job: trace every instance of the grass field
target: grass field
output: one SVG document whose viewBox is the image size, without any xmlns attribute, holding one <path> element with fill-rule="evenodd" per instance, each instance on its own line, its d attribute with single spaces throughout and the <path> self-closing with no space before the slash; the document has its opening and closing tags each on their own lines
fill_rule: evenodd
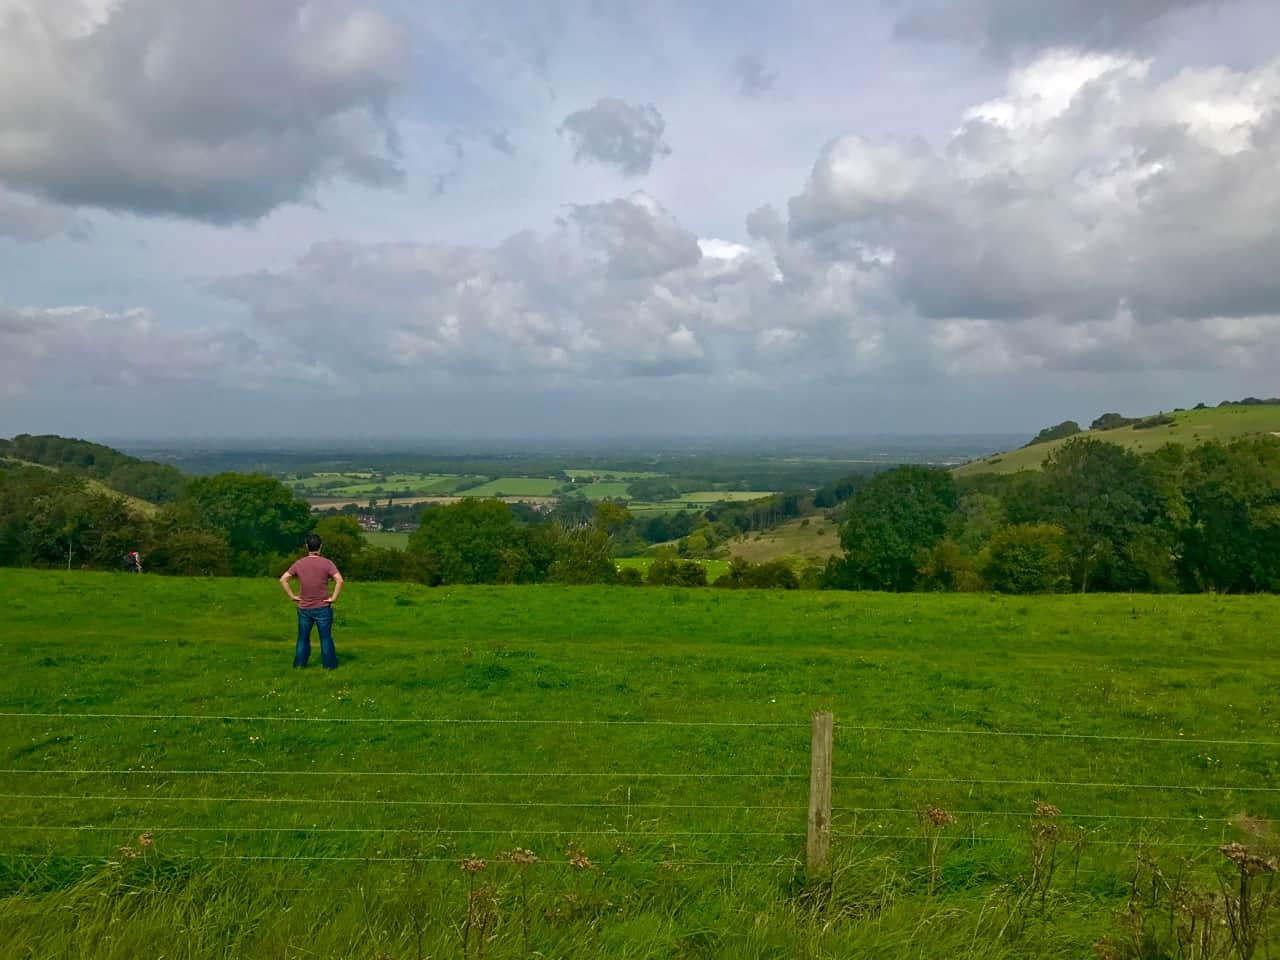
<svg viewBox="0 0 1280 960">
<path fill-rule="evenodd" d="M 381 548 L 406 549 L 410 534 L 405 533 L 377 531 L 379 532 L 364 532 L 363 536 L 370 545 Z"/>
<path fill-rule="evenodd" d="M 575 485 L 572 490 L 592 500 L 600 500 L 608 498 L 619 500 L 627 500 L 629 483 L 622 481 L 601 481 L 584 485 Z"/>
<path fill-rule="evenodd" d="M 713 583 L 729 570 L 729 561 L 721 560 L 698 560 L 706 568 L 708 582 Z M 633 567 L 645 572 L 653 562 L 653 557 L 625 557 L 616 559 L 616 563 L 619 568 Z"/>
<path fill-rule="evenodd" d="M 503 477 L 461 492 L 460 495 L 468 497 L 535 496 L 543 497 L 552 495 L 561 485 L 560 481 L 549 478 L 527 477 Z"/>
<path fill-rule="evenodd" d="M 641 517 L 696 510 L 699 506 L 693 503 L 678 501 L 660 501 L 656 502 L 644 501 L 630 501 L 625 505 L 633 514 Z"/>
<path fill-rule="evenodd" d="M 820 515 L 809 518 L 793 520 L 766 531 L 748 534 L 746 539 L 730 541 L 729 552 L 732 557 L 741 557 L 756 563 L 787 557 L 824 560 L 841 552 L 838 525 Z"/>
<path fill-rule="evenodd" d="M 679 498 L 680 502 L 703 504 L 722 502 L 742 502 L 760 499 L 774 495 L 772 491 L 697 491 L 685 494 Z"/>
<path fill-rule="evenodd" d="M 335 614 L 340 670 L 291 671 L 293 613 L 273 582 L 3 571 L 0 697 L 0 956 L 134 958 L 701 957 L 1086 957 L 1102 935 L 1125 938 L 1131 890 L 1160 892 L 1139 852 L 1173 878 L 1219 893 L 1217 843 L 1243 836 L 1230 821 L 1238 815 L 1280 818 L 1280 663 L 1274 655 L 1280 608 L 1274 597 L 887 595 L 619 588 L 430 588 L 350 583 Z M 803 878 L 810 710 L 836 714 L 833 874 Z M 1155 932 L 1176 910 L 1136 901 Z M 1044 878 L 1046 824 L 1056 831 L 1056 873 Z M 930 827 L 919 814 L 929 804 L 953 813 L 956 823 Z M 521 867 L 497 853 L 533 849 L 540 862 Z M 1037 801 L 1060 806 L 1060 819 L 1033 818 Z M 485 868 L 468 874 L 458 862 L 475 855 Z"/>
<path fill-rule="evenodd" d="M 1076 436 L 1092 436 L 1124 447 L 1139 453 L 1147 453 L 1172 442 L 1190 446 L 1214 440 L 1225 441 L 1249 434 L 1280 432 L 1280 405 L 1219 407 L 1173 413 L 1174 424 L 1139 430 L 1129 427 L 1105 431 L 1090 431 Z M 1012 473 L 1026 469 L 1039 469 L 1046 457 L 1068 441 L 1060 440 L 1017 449 L 955 468 L 954 473 L 959 476 L 978 473 Z"/>
<path fill-rule="evenodd" d="M 579 479 L 597 477 L 603 482 L 618 480 L 628 482 L 637 479 L 660 477 L 661 473 L 638 471 L 613 470 L 566 469 L 565 474 Z"/>
</svg>

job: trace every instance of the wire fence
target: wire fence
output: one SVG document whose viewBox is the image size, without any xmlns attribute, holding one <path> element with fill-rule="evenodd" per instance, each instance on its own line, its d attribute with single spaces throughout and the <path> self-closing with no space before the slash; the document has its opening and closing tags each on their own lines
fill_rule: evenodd
<svg viewBox="0 0 1280 960">
<path fill-rule="evenodd" d="M 455 863 L 482 844 L 598 851 L 613 864 L 796 870 L 803 864 L 809 794 L 809 723 L 607 718 L 443 717 L 355 717 L 0 710 L 9 727 L 39 746 L 0 753 L 0 861 L 107 862 L 140 841 L 176 860 L 306 863 Z M 1025 845 L 1030 827 L 1049 820 L 1076 828 L 1080 844 L 1114 853 L 1146 848 L 1208 851 L 1246 831 L 1280 821 L 1280 787 L 1267 781 L 1280 740 L 860 724 L 838 720 L 829 833 L 839 849 L 911 846 L 945 831 L 948 845 Z M 317 750 L 309 732 L 331 724 L 370 730 L 363 757 L 316 768 L 301 763 Z M 202 734 L 178 730 L 170 740 L 151 741 L 147 763 L 100 748 L 137 737 L 141 723 L 155 735 L 166 725 L 194 725 Z M 565 742 L 541 743 L 522 731 L 572 731 L 578 754 L 564 752 Z M 229 738 L 224 729 L 244 725 L 281 729 L 259 750 L 260 736 Z M 993 745 L 983 753 L 937 748 L 937 744 L 967 739 Z M 1249 751 L 1230 764 L 1202 753 L 1209 749 Z M 930 826 L 927 808 L 942 809 L 952 820 Z M 221 763 L 191 763 L 202 752 L 218 749 Z M 81 744 L 93 745 L 98 763 L 82 763 Z"/>
</svg>

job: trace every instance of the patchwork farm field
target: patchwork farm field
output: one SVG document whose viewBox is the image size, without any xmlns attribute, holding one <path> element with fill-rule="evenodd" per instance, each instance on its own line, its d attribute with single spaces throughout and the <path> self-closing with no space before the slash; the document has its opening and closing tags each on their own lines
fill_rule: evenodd
<svg viewBox="0 0 1280 960">
<path fill-rule="evenodd" d="M 1280 808 L 1280 670 L 1274 652 L 1280 609 L 1275 597 L 1041 597 L 538 587 L 436 588 L 350 583 L 335 614 L 340 670 L 292 670 L 293 612 L 273 581 L 191 580 L 4 570 L 0 596 L 7 613 L 0 689 L 0 956 L 101 958 L 732 957 L 1082 957 L 1106 937 L 1108 956 L 1172 956 L 1183 904 L 1212 891 L 1213 935 L 1225 939 L 1236 868 L 1216 848 L 1230 840 L 1265 849 Z M 804 858 L 811 710 L 835 713 L 832 872 L 805 877 Z M 1155 945 L 1148 953 L 1122 952 L 1144 935 Z"/>
</svg>

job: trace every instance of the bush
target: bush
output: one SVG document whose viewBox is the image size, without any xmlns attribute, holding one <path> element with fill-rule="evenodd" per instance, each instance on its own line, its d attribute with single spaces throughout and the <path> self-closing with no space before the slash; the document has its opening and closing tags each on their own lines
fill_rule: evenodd
<svg viewBox="0 0 1280 960">
<path fill-rule="evenodd" d="M 1015 594 L 1050 593 L 1064 590 L 1069 583 L 1067 562 L 1064 547 L 1064 530 L 1059 526 L 1043 523 L 1028 523 L 1009 526 L 996 533 L 990 542 L 985 570 L 986 578 L 992 589 L 998 592 Z"/>
<path fill-rule="evenodd" d="M 228 548 L 225 538 L 213 532 L 195 529 L 166 531 L 151 542 L 143 557 L 146 571 L 181 576 L 230 576 L 231 570 Z"/>
<path fill-rule="evenodd" d="M 681 586 L 692 587 L 707 586 L 708 582 L 705 567 L 698 562 L 667 557 L 663 557 L 654 561 L 647 572 L 646 581 L 650 586 Z"/>
<path fill-rule="evenodd" d="M 944 538 L 931 549 L 922 553 L 920 559 L 918 588 L 924 590 L 954 592 L 976 592 L 985 589 L 985 583 L 974 567 L 974 562 L 954 539 Z"/>
<path fill-rule="evenodd" d="M 625 567 L 618 570 L 617 583 L 624 586 L 641 586 L 644 582 L 644 576 L 641 570 L 635 567 Z"/>
<path fill-rule="evenodd" d="M 780 559 L 754 564 L 742 558 L 735 558 L 731 563 L 728 573 L 718 579 L 714 586 L 732 589 L 750 588 L 794 590 L 800 588 L 800 581 L 793 567 L 788 561 Z"/>
<path fill-rule="evenodd" d="M 1053 426 L 1044 428 L 1029 442 L 1025 446 L 1031 446 L 1069 437 L 1082 432 L 1077 421 L 1067 420 Z"/>
</svg>

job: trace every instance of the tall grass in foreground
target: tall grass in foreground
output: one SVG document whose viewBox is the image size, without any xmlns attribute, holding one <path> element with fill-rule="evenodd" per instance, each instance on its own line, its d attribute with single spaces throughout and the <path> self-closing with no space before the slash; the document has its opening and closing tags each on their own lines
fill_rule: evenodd
<svg viewBox="0 0 1280 960">
<path fill-rule="evenodd" d="M 1138 853 L 1128 870 L 1095 874 L 1091 880 L 1035 886 L 1031 872 L 981 889 L 943 885 L 930 893 L 932 868 L 896 850 L 844 852 L 820 880 L 749 870 L 648 870 L 616 855 L 605 869 L 571 848 L 559 861 L 469 858 L 446 868 L 366 864 L 342 873 L 312 872 L 305 887 L 289 866 L 248 872 L 239 865 L 204 864 L 193 870 L 148 849 L 88 868 L 69 885 L 38 872 L 0 903 L 0 955 L 16 957 L 171 958 L 323 957 L 380 960 L 432 957 L 871 957 L 1034 957 L 1094 954 L 1107 960 L 1172 957 L 1202 960 L 1259 957 L 1273 945 L 1274 861 L 1264 863 L 1242 846 L 1226 850 L 1225 869 Z M 1096 936 L 1100 918 L 1111 932 Z"/>
<path fill-rule="evenodd" d="M 1100 957 L 1111 960 L 1265 957 L 1274 946 L 1274 821 L 1280 817 L 1280 669 L 1273 651 L 1280 610 L 1275 598 L 889 596 L 547 587 L 443 589 L 353 584 L 338 614 L 339 672 L 290 671 L 292 616 L 269 581 L 201 581 L 0 571 L 0 604 L 10 613 L 0 658 L 0 958 L 172 958 L 665 957 Z M 813 878 L 801 869 L 810 709 L 836 713 L 833 869 Z"/>
</svg>

